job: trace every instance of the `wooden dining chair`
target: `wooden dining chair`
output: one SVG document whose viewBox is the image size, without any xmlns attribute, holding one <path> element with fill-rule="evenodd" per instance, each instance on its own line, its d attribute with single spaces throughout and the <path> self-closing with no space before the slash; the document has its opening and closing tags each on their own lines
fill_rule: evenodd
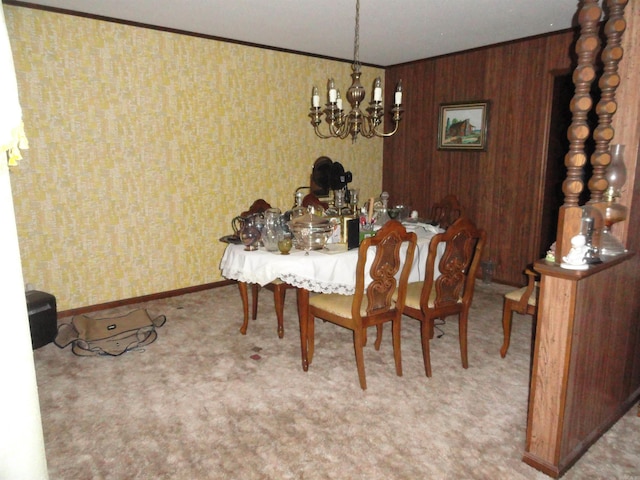
<svg viewBox="0 0 640 480">
<path fill-rule="evenodd" d="M 463 213 L 463 209 L 457 197 L 452 194 L 448 194 L 441 201 L 434 204 L 431 210 L 431 220 L 445 230 L 459 218 Z"/>
<path fill-rule="evenodd" d="M 276 279 L 263 287 L 273 292 L 274 300 L 274 304 L 277 320 L 277 331 L 279 338 L 283 338 L 284 334 L 284 304 L 287 289 L 294 287 L 278 279 Z M 248 210 L 241 213 L 242 218 L 258 213 L 262 213 L 271 208 L 271 205 L 263 199 L 256 199 Z M 257 283 L 251 284 L 252 300 L 252 321 L 257 319 L 259 292 L 261 288 Z M 248 324 L 246 317 L 240 330 L 243 335 L 247 332 Z"/>
<path fill-rule="evenodd" d="M 511 332 L 513 312 L 525 315 L 531 315 L 535 323 L 535 318 L 537 311 L 537 300 L 539 288 L 539 274 L 531 268 L 526 268 L 525 273 L 528 277 L 528 282 L 526 286 L 507 293 L 504 297 L 503 316 L 502 322 L 503 326 L 504 340 L 500 351 L 501 357 L 505 357 L 509 348 Z"/>
<path fill-rule="evenodd" d="M 402 376 L 400 341 L 400 331 L 402 311 L 406 289 L 416 247 L 417 237 L 415 233 L 406 231 L 400 222 L 392 220 L 385 223 L 376 234 L 363 240 L 359 246 L 357 263 L 355 292 L 351 295 L 333 294 L 319 294 L 310 297 L 308 311 L 308 342 L 307 361 L 311 365 L 314 349 L 314 326 L 316 317 L 352 330 L 358 375 L 361 388 L 366 390 L 366 382 L 363 351 L 366 329 L 371 326 L 379 327 L 386 322 L 392 322 L 392 331 L 394 358 L 397 376 Z M 375 350 L 379 350 L 380 344 L 376 341 Z M 406 244 L 406 252 L 404 255 L 402 246 Z M 365 267 L 369 261 L 370 268 L 366 271 Z M 394 303 L 393 298 L 394 294 L 398 300 Z"/>
<path fill-rule="evenodd" d="M 240 216 L 243 217 L 247 217 L 251 215 L 263 213 L 268 209 L 272 208 L 270 204 L 264 199 L 261 198 L 254 201 L 248 210 L 241 213 Z"/>
<path fill-rule="evenodd" d="M 421 322 L 421 337 L 425 370 L 426 376 L 431 377 L 430 347 L 429 342 L 433 337 L 435 318 L 443 319 L 452 315 L 459 315 L 459 341 L 463 368 L 468 368 L 467 337 L 468 314 L 472 303 L 476 276 L 486 239 L 485 231 L 476 227 L 467 217 L 461 216 L 445 232 L 435 235 L 430 243 L 425 272 L 425 281 L 408 283 L 406 298 L 403 313 Z M 437 266 L 435 262 L 439 246 L 442 242 L 446 246 Z M 437 268 L 439 276 L 433 278 Z"/>
<path fill-rule="evenodd" d="M 303 207 L 320 207 L 323 211 L 330 207 L 328 203 L 320 200 L 315 194 L 309 193 L 303 197 L 302 204 Z"/>
</svg>

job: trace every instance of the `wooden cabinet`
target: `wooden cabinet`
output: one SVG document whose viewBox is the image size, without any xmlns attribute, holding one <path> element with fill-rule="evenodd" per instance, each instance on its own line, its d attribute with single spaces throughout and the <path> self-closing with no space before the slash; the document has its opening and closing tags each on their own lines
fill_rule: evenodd
<svg viewBox="0 0 640 480">
<path fill-rule="evenodd" d="M 535 268 L 541 275 L 541 281 L 524 461 L 551 476 L 559 477 L 614 423 L 627 411 L 640 396 L 640 331 L 638 279 L 638 259 L 631 254 L 625 254 L 611 261 L 582 272 L 569 271 L 543 261 L 537 262 Z"/>
</svg>

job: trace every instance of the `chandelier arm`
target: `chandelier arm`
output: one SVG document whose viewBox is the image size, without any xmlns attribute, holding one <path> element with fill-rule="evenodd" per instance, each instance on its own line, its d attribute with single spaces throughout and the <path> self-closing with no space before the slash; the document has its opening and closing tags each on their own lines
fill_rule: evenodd
<svg viewBox="0 0 640 480">
<path fill-rule="evenodd" d="M 398 130 L 399 126 L 399 121 L 395 122 L 395 126 L 393 130 L 391 132 L 385 133 L 378 132 L 376 128 L 373 129 L 374 134 L 379 137 L 390 137 L 394 135 Z"/>
<path fill-rule="evenodd" d="M 339 117 L 339 122 L 331 122 L 329 125 L 330 132 L 332 137 L 336 138 L 341 138 L 341 139 L 345 138 L 349 131 L 347 117 L 343 113 Z"/>
<path fill-rule="evenodd" d="M 350 128 L 345 128 L 344 123 L 341 127 L 337 127 L 335 124 L 331 123 L 328 126 L 329 131 L 328 135 L 321 132 L 319 123 L 318 125 L 314 125 L 314 129 L 315 133 L 319 138 L 324 139 L 334 138 L 345 139 L 350 133 Z"/>
<path fill-rule="evenodd" d="M 319 138 L 324 139 L 328 139 L 333 137 L 330 135 L 324 135 L 320 130 L 319 125 L 314 125 L 314 129 L 315 133 Z"/>
<path fill-rule="evenodd" d="M 382 124 L 382 121 L 384 117 L 384 111 L 380 103 L 371 102 L 369 107 L 367 109 L 368 113 L 363 115 L 363 127 L 362 129 L 364 133 L 366 138 L 372 138 L 375 136 L 380 136 L 377 131 L 377 127 Z"/>
<path fill-rule="evenodd" d="M 381 137 L 392 137 L 398 130 L 400 121 L 399 114 L 400 112 L 393 111 L 394 115 L 392 119 L 394 123 L 393 131 L 385 133 L 378 130 L 378 126 L 382 125 L 382 120 L 381 111 L 378 111 L 378 115 L 366 114 L 361 115 L 363 119 L 361 126 L 360 134 L 366 138 L 373 138 L 374 136 Z"/>
<path fill-rule="evenodd" d="M 345 116 L 342 123 L 339 128 L 335 128 L 333 136 L 336 138 L 344 139 L 348 136 L 350 131 L 348 117 Z"/>
<path fill-rule="evenodd" d="M 372 119 L 369 115 L 363 114 L 362 119 L 360 133 L 363 137 L 368 138 L 373 138 L 374 134 L 375 126 L 372 121 Z"/>
<path fill-rule="evenodd" d="M 392 131 L 387 133 L 381 132 L 377 130 L 378 125 L 381 125 L 380 121 L 375 125 L 373 126 L 373 130 L 375 135 L 381 137 L 389 137 L 394 135 L 398 131 L 399 125 L 402 117 L 403 110 L 400 105 L 396 104 L 392 109 L 390 113 L 392 114 L 392 120 L 394 123 L 394 127 Z"/>
<path fill-rule="evenodd" d="M 341 133 L 339 136 L 340 139 L 345 139 L 351 134 L 351 130 L 347 128 L 345 128 Z"/>
<path fill-rule="evenodd" d="M 374 137 L 375 136 L 376 136 L 374 132 L 372 131 L 368 132 L 361 132 L 360 135 L 365 138 L 369 139 Z"/>
<path fill-rule="evenodd" d="M 308 116 L 311 118 L 311 123 L 317 136 L 322 139 L 326 139 L 331 138 L 331 136 L 322 134 L 320 130 L 320 126 L 322 122 L 322 113 L 319 107 L 312 107 Z"/>
</svg>

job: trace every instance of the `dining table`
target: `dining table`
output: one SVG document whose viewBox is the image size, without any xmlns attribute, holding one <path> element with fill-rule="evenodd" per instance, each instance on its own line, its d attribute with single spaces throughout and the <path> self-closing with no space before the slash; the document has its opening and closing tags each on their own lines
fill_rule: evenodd
<svg viewBox="0 0 640 480">
<path fill-rule="evenodd" d="M 345 243 L 328 244 L 322 249 L 309 251 L 294 249 L 287 255 L 266 250 L 262 247 L 255 250 L 247 250 L 243 245 L 230 243 L 225 249 L 220 265 L 222 276 L 228 279 L 237 281 L 243 305 L 245 325 L 248 320 L 248 284 L 257 284 L 263 287 L 277 279 L 297 288 L 297 304 L 300 327 L 302 366 L 304 372 L 308 370 L 307 352 L 308 348 L 307 321 L 310 292 L 350 295 L 354 293 L 356 281 L 356 270 L 359 248 L 348 250 Z M 424 280 L 430 241 L 437 234 L 445 230 L 428 223 L 407 221 L 402 223 L 408 231 L 416 232 L 417 244 L 409 277 L 409 283 Z M 441 243 L 437 252 L 438 256 L 442 255 L 445 245 Z M 401 251 L 401 255 L 406 254 L 406 245 Z M 369 265 L 365 265 L 365 271 L 369 271 Z M 435 276 L 440 275 L 436 268 Z"/>
</svg>

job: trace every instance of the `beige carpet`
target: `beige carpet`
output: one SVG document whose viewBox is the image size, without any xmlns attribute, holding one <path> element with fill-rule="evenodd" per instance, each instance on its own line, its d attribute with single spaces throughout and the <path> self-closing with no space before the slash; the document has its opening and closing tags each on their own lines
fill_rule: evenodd
<svg viewBox="0 0 640 480">
<path fill-rule="evenodd" d="M 424 377 L 417 321 L 405 317 L 403 324 L 403 378 L 395 375 L 389 327 L 379 353 L 370 341 L 365 351 L 368 391 L 359 388 L 350 332 L 329 323 L 317 322 L 315 359 L 306 374 L 301 368 L 295 292 L 289 292 L 285 312 L 285 338 L 278 340 L 271 292 L 262 290 L 258 321 L 251 322 L 246 336 L 240 335 L 241 303 L 236 285 L 142 304 L 153 314 L 166 314 L 167 322 L 159 331 L 159 338 L 143 352 L 130 352 L 120 357 L 80 358 L 51 344 L 35 351 L 35 358 L 50 479 L 544 479 L 549 478 L 523 463 L 530 357 L 531 318 L 517 316 L 508 358 L 500 358 L 502 295 L 509 287 L 479 283 L 469 323 L 469 370 L 461 368 L 457 338 L 457 322 L 451 319 L 442 328 L 445 335 L 432 341 L 433 378 Z M 640 420 L 634 407 L 563 477 L 569 479 L 640 479 Z M 99 316 L 128 312 L 134 305 L 93 314 Z"/>
</svg>

